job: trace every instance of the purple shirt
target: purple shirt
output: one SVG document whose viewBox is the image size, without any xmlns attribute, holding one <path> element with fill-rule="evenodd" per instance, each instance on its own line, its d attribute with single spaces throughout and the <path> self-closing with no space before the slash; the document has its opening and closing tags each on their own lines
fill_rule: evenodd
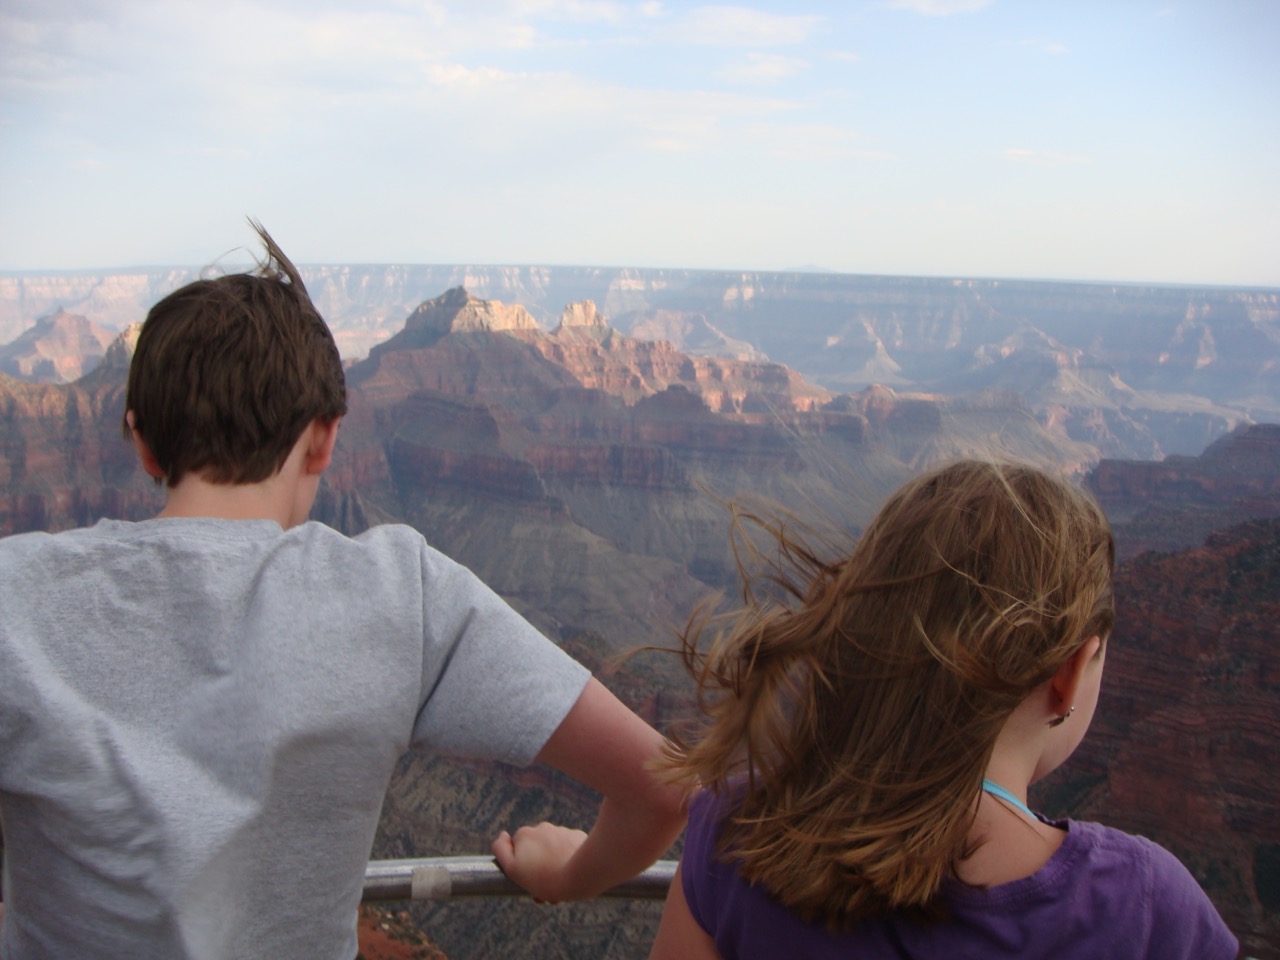
<svg viewBox="0 0 1280 960">
<path fill-rule="evenodd" d="M 919 924 L 893 918 L 868 919 L 847 932 L 833 933 L 820 924 L 804 923 L 757 884 L 749 884 L 715 855 L 719 824 L 715 796 L 703 792 L 691 806 L 682 864 L 683 890 L 694 919 L 711 936 L 724 960 L 759 958 L 857 958 L 861 960 L 925 960 L 963 958 L 1049 958 L 1061 960 L 1236 960 L 1238 944 L 1190 873 L 1172 854 L 1149 840 L 1089 822 L 1054 822 L 1068 831 L 1063 844 L 1046 865 L 1030 877 L 989 888 L 970 887 L 954 879 L 945 883 L 942 894 L 951 918 L 942 924 Z"/>
</svg>

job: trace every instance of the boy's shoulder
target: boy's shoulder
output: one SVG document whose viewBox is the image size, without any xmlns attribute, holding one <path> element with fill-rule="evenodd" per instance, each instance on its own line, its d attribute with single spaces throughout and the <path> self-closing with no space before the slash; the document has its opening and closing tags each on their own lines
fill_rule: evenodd
<svg viewBox="0 0 1280 960">
<path fill-rule="evenodd" d="M 53 573 L 69 572 L 79 564 L 121 566 L 160 554 L 177 563 L 183 556 L 234 556 L 250 562 L 253 557 L 278 559 L 294 555 L 312 564 L 358 562 L 358 557 L 381 558 L 402 568 L 413 558 L 425 566 L 452 562 L 429 546 L 421 533 L 404 524 L 382 524 L 351 537 L 321 522 L 309 521 L 284 530 L 273 520 L 239 520 L 201 517 L 152 519 L 137 521 L 103 519 L 91 526 L 54 532 L 34 531 L 0 537 L 0 566 L 19 570 L 38 565 Z"/>
<path fill-rule="evenodd" d="M 120 541 L 145 539 L 192 538 L 233 539 L 239 540 L 284 537 L 372 543 L 395 542 L 424 542 L 423 535 L 407 524 L 391 523 L 374 525 L 357 534 L 348 535 L 322 522 L 310 520 L 286 530 L 273 520 L 245 520 L 214 517 L 184 517 L 135 520 L 103 518 L 91 525 L 56 531 L 24 531 L 0 536 L 0 547 L 7 549 L 33 549 L 53 543 L 95 540 Z"/>
<path fill-rule="evenodd" d="M 93 535 L 94 527 L 81 527 L 58 531 L 25 531 L 0 536 L 0 562 L 21 562 L 23 559 L 63 544 L 69 547 Z"/>
</svg>

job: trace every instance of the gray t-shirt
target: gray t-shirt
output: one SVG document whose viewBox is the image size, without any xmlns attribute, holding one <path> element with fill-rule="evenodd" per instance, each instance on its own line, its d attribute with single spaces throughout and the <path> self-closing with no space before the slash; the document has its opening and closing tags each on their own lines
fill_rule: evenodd
<svg viewBox="0 0 1280 960">
<path fill-rule="evenodd" d="M 384 525 L 353 539 L 313 522 L 285 531 L 271 521 L 160 519 L 136 523 L 103 521 L 88 529 L 0 538 L 0 814 L 6 847 L 1 957 L 343 958 L 356 955 L 355 920 L 363 874 L 392 766 L 409 747 L 522 765 L 531 761 L 579 696 L 589 675 L 465 569 L 434 550 L 410 527 Z"/>
</svg>

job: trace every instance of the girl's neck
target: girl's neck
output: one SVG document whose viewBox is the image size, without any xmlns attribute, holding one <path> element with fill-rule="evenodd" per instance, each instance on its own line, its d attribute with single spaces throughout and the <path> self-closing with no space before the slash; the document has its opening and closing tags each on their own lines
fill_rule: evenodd
<svg viewBox="0 0 1280 960">
<path fill-rule="evenodd" d="M 986 793 L 1010 804 L 1033 821 L 1039 819 L 1028 806 L 1025 800 L 989 778 L 983 780 L 983 791 Z"/>
<path fill-rule="evenodd" d="M 1041 821 L 1027 810 L 1019 808 L 1018 803 L 1025 805 L 1025 783 L 1007 787 L 989 776 L 986 781 L 999 789 L 985 788 L 980 795 L 974 823 L 969 835 L 969 844 L 977 848 L 973 855 L 958 864 L 959 879 L 972 886 L 991 887 L 1029 877 L 1043 867 L 1060 847 L 1066 835 L 1063 830 Z M 1001 795 L 1002 791 L 1014 799 L 1008 799 Z"/>
</svg>

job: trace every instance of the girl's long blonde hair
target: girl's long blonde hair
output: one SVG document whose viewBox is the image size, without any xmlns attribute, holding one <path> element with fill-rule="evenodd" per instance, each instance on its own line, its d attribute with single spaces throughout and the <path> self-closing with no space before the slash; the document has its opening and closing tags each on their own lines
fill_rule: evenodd
<svg viewBox="0 0 1280 960">
<path fill-rule="evenodd" d="M 1024 465 L 965 460 L 912 480 L 891 496 L 852 551 L 841 559 L 825 561 L 777 521 L 736 511 L 735 526 L 757 524 L 775 539 L 780 553 L 763 578 L 743 572 L 745 606 L 726 618 L 696 613 L 681 637 L 685 660 L 697 683 L 706 725 L 694 736 L 676 739 L 667 761 L 672 779 L 715 789 L 731 799 L 721 846 L 747 880 L 759 882 L 800 915 L 840 927 L 862 918 L 907 910 L 929 912 L 943 879 L 965 855 L 983 777 L 997 736 L 1015 706 L 1056 672 L 1085 638 L 1109 635 L 1113 617 L 1111 578 L 1115 552 L 1108 523 L 1095 503 L 1067 480 Z"/>
</svg>

